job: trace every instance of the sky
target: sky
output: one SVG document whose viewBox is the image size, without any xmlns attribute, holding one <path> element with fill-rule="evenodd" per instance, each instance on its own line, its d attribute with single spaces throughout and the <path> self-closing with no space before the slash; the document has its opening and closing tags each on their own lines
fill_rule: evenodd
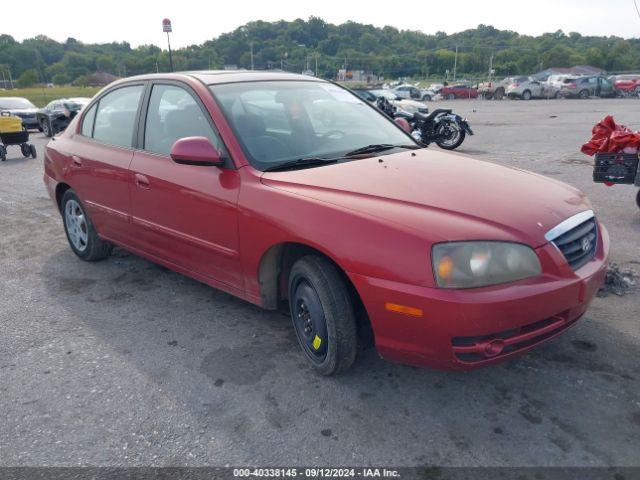
<svg viewBox="0 0 640 480">
<path fill-rule="evenodd" d="M 584 35 L 615 35 L 627 38 L 640 36 L 640 16 L 636 11 L 633 0 L 466 0 L 442 1 L 426 0 L 395 2 L 352 0 L 255 0 L 211 1 L 181 0 L 127 1 L 65 0 L 58 2 L 29 0 L 27 13 L 21 0 L 4 0 L 0 33 L 10 34 L 18 40 L 43 34 L 61 42 L 70 36 L 86 43 L 102 43 L 114 41 L 127 41 L 134 47 L 143 44 L 153 44 L 166 48 L 166 38 L 162 32 L 161 20 L 167 16 L 173 22 L 172 48 L 201 43 L 253 20 L 275 21 L 318 16 L 331 23 L 341 23 L 350 20 L 382 27 L 386 25 L 430 33 L 444 31 L 448 34 L 475 27 L 480 23 L 531 35 L 536 35 L 561 29 L 566 32 L 576 31 Z"/>
</svg>

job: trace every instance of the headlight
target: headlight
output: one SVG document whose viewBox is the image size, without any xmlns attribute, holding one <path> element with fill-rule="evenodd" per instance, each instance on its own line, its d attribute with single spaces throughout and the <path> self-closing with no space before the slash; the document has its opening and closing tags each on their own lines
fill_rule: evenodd
<svg viewBox="0 0 640 480">
<path fill-rule="evenodd" d="M 516 281 L 541 274 L 541 268 L 539 260 L 532 248 L 521 244 L 492 241 L 471 241 L 443 243 L 434 245 L 432 253 L 433 268 L 438 286 L 444 288 L 469 288 L 480 287 Z"/>
</svg>

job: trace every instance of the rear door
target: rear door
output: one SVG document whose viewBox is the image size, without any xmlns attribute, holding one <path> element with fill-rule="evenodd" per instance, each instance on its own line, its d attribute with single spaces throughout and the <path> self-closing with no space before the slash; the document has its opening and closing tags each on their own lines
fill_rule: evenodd
<svg viewBox="0 0 640 480">
<path fill-rule="evenodd" d="M 87 208 L 98 232 L 104 237 L 127 244 L 131 243 L 130 216 L 130 203 L 128 179 L 128 171 L 133 155 L 133 145 L 145 84 L 137 83 L 118 87 L 106 93 L 83 114 L 81 130 L 70 144 L 72 149 L 69 182 Z"/>
<path fill-rule="evenodd" d="M 238 226 L 237 201 L 240 185 L 239 177 L 231 160 L 227 160 L 226 168 L 178 164 L 170 158 L 170 149 L 177 139 L 193 136 L 205 136 L 227 158 L 226 150 L 208 113 L 195 93 L 187 86 L 178 82 L 154 83 L 147 95 L 138 141 L 139 148 L 135 153 L 131 164 L 129 181 L 132 207 L 132 221 L 137 237 L 137 244 L 148 253 L 189 271 L 202 275 L 233 287 L 242 287 L 242 280 L 238 251 Z"/>
</svg>

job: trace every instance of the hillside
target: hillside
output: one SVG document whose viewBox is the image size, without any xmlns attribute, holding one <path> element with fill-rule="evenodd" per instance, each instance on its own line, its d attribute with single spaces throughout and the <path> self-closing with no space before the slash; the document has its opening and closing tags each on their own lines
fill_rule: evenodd
<svg viewBox="0 0 640 480">
<path fill-rule="evenodd" d="M 351 69 L 367 69 L 388 77 L 442 75 L 453 68 L 456 46 L 459 52 L 457 70 L 460 75 L 481 76 L 487 73 L 491 60 L 497 75 L 528 73 L 544 68 L 589 64 L 612 72 L 640 69 L 640 40 L 614 37 L 597 37 L 559 31 L 533 37 L 484 25 L 451 35 L 441 32 L 432 35 L 388 27 L 381 28 L 352 22 L 337 25 L 329 24 L 319 18 L 312 17 L 308 20 L 269 22 L 257 21 L 249 23 L 200 45 L 194 45 L 174 51 L 174 65 L 177 70 L 219 68 L 228 65 L 251 68 L 251 49 L 253 44 L 253 64 L 256 69 L 279 68 L 298 72 L 308 67 L 315 71 L 317 58 L 319 75 L 330 78 L 335 76 L 336 70 L 345 64 Z M 128 43 L 86 44 L 70 37 L 63 43 L 41 36 L 18 42 L 9 35 L 0 35 L 0 72 L 7 80 L 9 73 L 24 86 L 38 82 L 68 83 L 74 81 L 82 85 L 85 75 L 97 71 L 106 72 L 121 76 L 168 70 L 168 55 L 165 50 L 149 45 L 132 48 Z"/>
</svg>

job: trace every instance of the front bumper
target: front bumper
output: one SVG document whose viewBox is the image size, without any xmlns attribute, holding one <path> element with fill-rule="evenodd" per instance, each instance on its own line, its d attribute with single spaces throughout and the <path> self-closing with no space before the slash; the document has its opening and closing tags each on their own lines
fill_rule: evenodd
<svg viewBox="0 0 640 480">
<path fill-rule="evenodd" d="M 561 253 L 551 243 L 536 249 L 542 263 L 543 275 L 506 285 L 464 290 L 453 290 L 410 285 L 354 274 L 349 275 L 361 297 L 372 325 L 379 354 L 386 359 L 400 363 L 444 369 L 465 370 L 494 364 L 525 352 L 537 345 L 558 335 L 576 322 L 584 313 L 604 280 L 610 239 L 605 228 L 599 224 L 600 237 L 594 259 L 574 272 L 566 263 Z M 413 316 L 388 310 L 385 305 L 389 303 L 412 307 Z M 421 316 L 414 315 L 416 311 L 422 312 Z"/>
</svg>

